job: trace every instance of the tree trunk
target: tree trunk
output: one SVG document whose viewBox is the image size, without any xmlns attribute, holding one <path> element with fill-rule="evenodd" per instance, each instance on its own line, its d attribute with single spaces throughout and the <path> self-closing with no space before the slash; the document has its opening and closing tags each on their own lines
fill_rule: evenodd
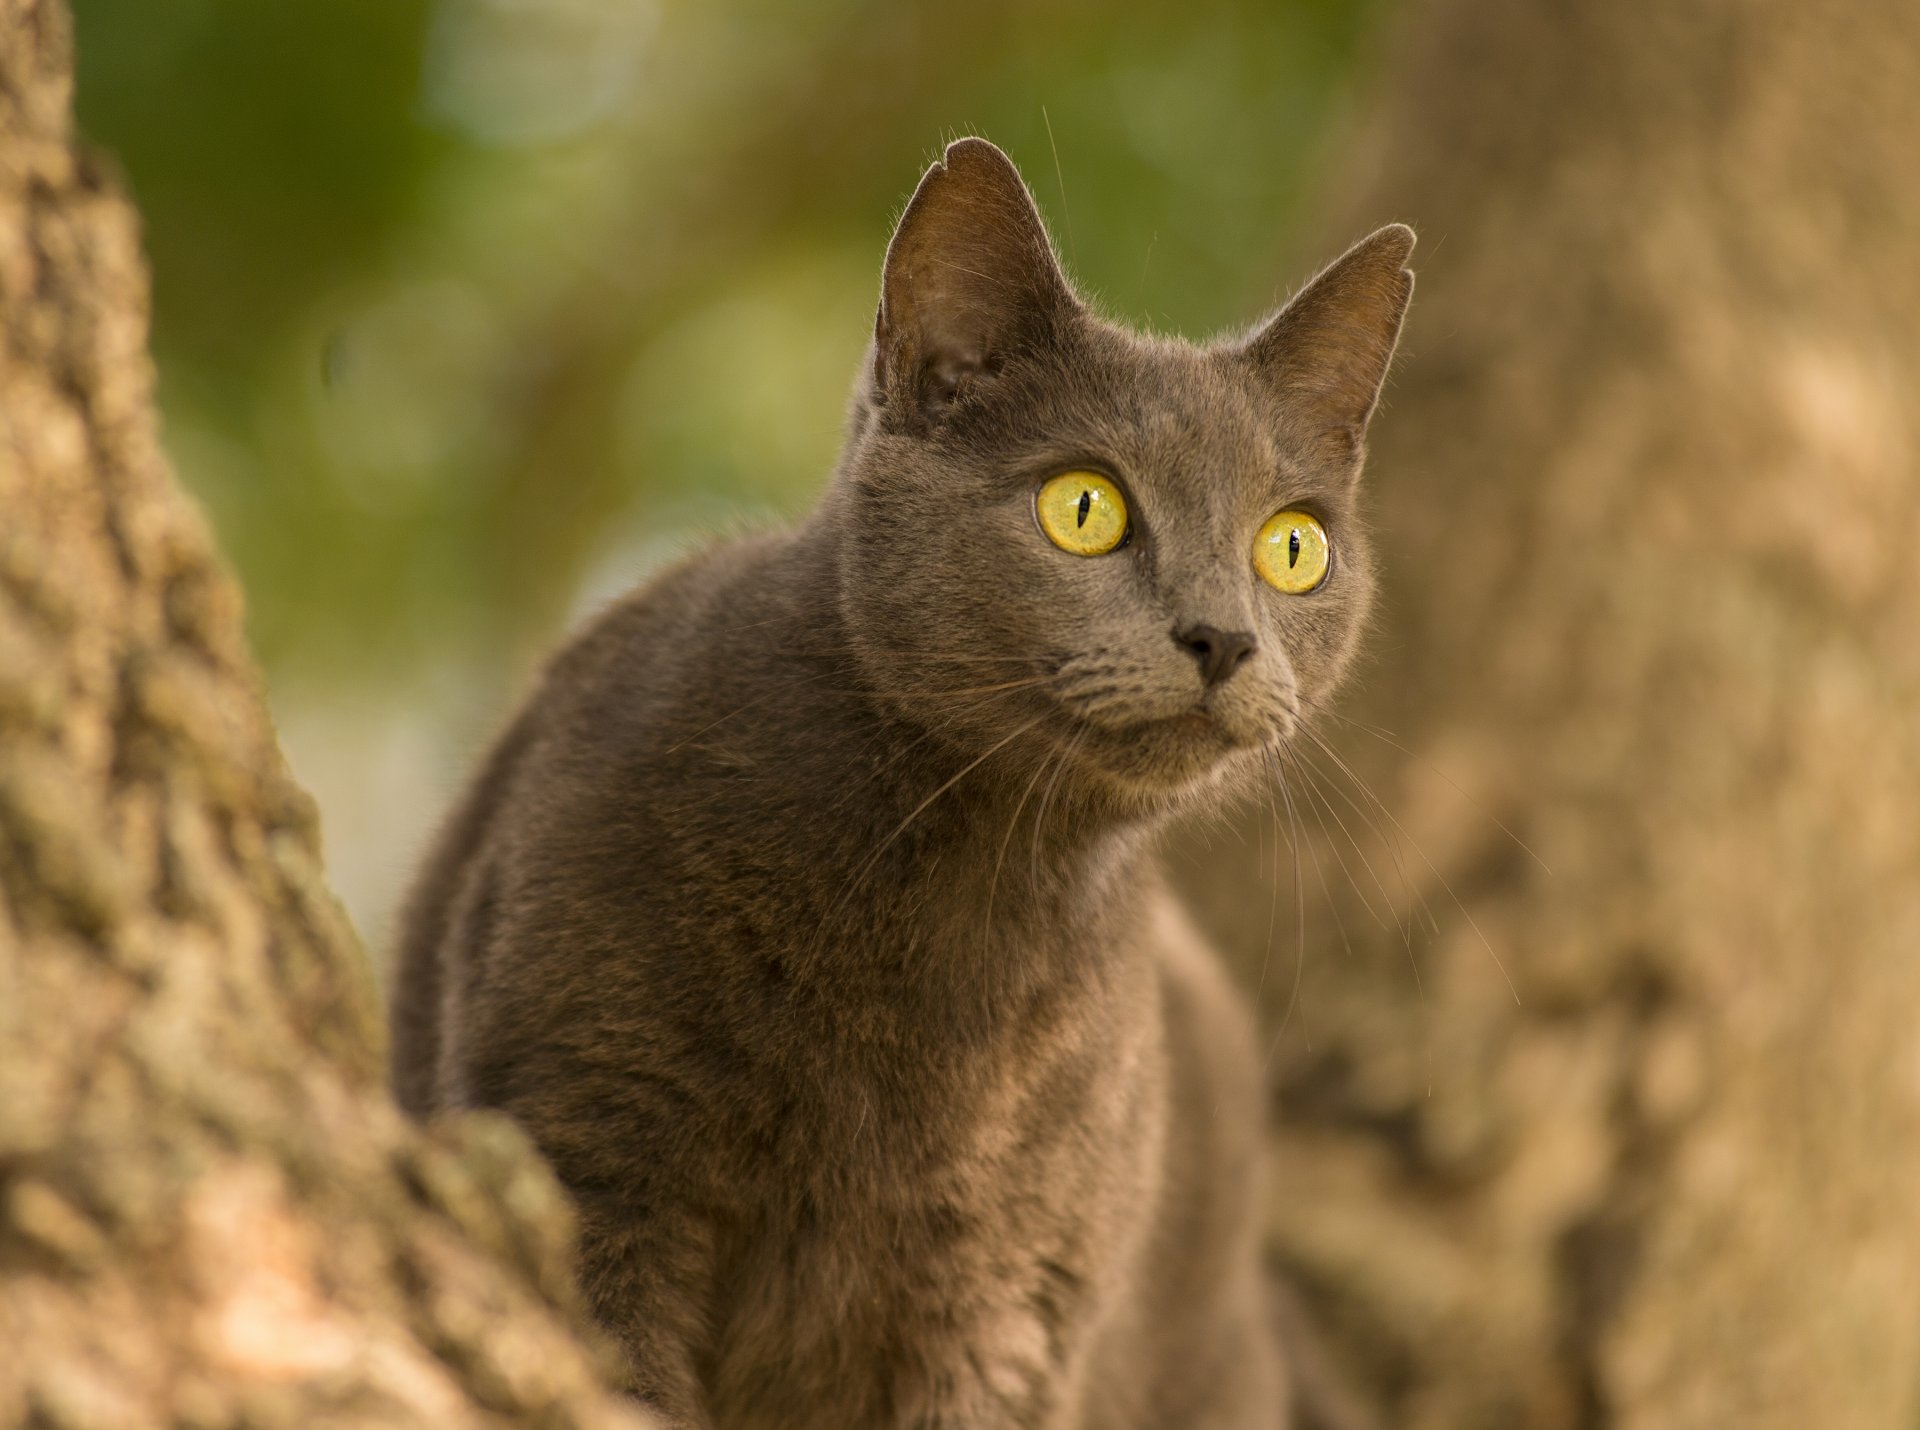
<svg viewBox="0 0 1920 1430">
<path fill-rule="evenodd" d="M 600 1356 L 581 1335 L 569 1285 L 570 1227 L 561 1194 L 509 1126 L 480 1118 L 427 1137 L 404 1125 L 384 1091 L 380 1011 L 360 951 L 321 878 L 312 806 L 284 768 L 243 643 L 238 597 L 156 447 L 146 340 L 147 289 L 132 211 L 69 138 L 70 28 L 54 0 L 0 0 L 0 1424 L 45 1426 L 479 1424 L 632 1425 L 638 1418 L 605 1390 Z"/>
<path fill-rule="evenodd" d="M 1382 99 L 1334 204 L 1346 236 L 1393 217 L 1422 229 L 1418 295 L 1368 471 L 1391 591 L 1363 688 L 1342 708 L 1391 736 L 1336 726 L 1334 743 L 1380 798 L 1378 807 L 1317 751 L 1290 783 L 1304 856 L 1305 956 L 1296 998 L 1293 894 L 1285 887 L 1270 956 L 1268 898 L 1248 857 L 1197 859 L 1190 878 L 1250 967 L 1270 957 L 1262 998 L 1274 1017 L 1277 1141 L 1274 1237 L 1338 1359 L 1396 1426 L 1912 1427 L 1920 1413 L 1920 252 L 1920 10 L 1909 0 L 1755 0 L 1742 4 L 1429 0 L 1406 15 Z"/>
</svg>

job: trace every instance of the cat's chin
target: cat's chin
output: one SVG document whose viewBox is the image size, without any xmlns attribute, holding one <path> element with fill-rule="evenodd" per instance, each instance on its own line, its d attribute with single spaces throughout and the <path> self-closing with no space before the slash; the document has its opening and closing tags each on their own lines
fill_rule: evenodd
<svg viewBox="0 0 1920 1430">
<path fill-rule="evenodd" d="M 1263 742 L 1242 736 L 1208 713 L 1195 712 L 1112 728 L 1083 725 L 1066 740 L 1073 758 L 1109 792 L 1142 809 L 1170 809 L 1259 775 Z"/>
</svg>

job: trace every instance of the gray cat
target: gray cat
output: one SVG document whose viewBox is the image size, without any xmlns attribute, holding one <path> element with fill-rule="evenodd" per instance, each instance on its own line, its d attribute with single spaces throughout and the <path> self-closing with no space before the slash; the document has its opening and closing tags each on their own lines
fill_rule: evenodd
<svg viewBox="0 0 1920 1430">
<path fill-rule="evenodd" d="M 1090 313 L 1064 279 L 1027 189 L 1003 153 L 967 138 L 924 176 L 887 252 L 875 334 L 832 485 L 799 528 L 712 548 L 617 604 L 557 657 L 454 813 L 408 904 L 395 1002 L 394 1085 L 408 1110 L 499 1107 L 525 1125 L 579 1203 L 581 1277 L 592 1307 L 625 1352 L 632 1392 L 674 1430 L 1143 1427 L 1275 1430 L 1289 1415 L 1259 1257 L 1261 1093 L 1248 1016 L 1161 880 L 1153 841 L 1172 814 L 1266 786 L 1272 759 L 1347 664 L 1368 607 L 1372 576 L 1354 502 L 1363 439 L 1411 291 L 1409 229 L 1385 227 L 1338 260 L 1250 338 L 1203 347 L 1125 332 Z"/>
</svg>

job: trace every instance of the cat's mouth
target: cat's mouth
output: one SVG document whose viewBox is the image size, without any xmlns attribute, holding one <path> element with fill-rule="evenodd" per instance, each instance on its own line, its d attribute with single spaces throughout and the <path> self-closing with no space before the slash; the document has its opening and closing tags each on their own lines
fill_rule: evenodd
<svg viewBox="0 0 1920 1430">
<path fill-rule="evenodd" d="M 1238 728 L 1235 723 L 1205 705 L 1197 705 L 1192 709 L 1176 715 L 1143 720 L 1120 733 L 1138 742 L 1164 747 L 1185 747 L 1197 754 L 1209 754 L 1216 758 L 1262 743 L 1262 733 Z"/>
<path fill-rule="evenodd" d="M 1231 739 L 1230 735 L 1210 711 L 1203 707 L 1197 707 L 1193 710 L 1167 719 L 1163 723 L 1176 733 L 1188 733 L 1196 735 L 1222 734 Z"/>
<path fill-rule="evenodd" d="M 1169 795 L 1216 776 L 1224 766 L 1271 741 L 1271 732 L 1243 731 L 1214 710 L 1198 704 L 1186 711 L 1125 722 L 1095 721 L 1069 711 L 1070 728 L 1061 742 L 1089 767 L 1133 790 Z"/>
<path fill-rule="evenodd" d="M 1075 728 L 1091 736 L 1133 744 L 1159 744 L 1169 742 L 1210 746 L 1223 751 L 1265 743 L 1271 732 L 1241 728 L 1243 722 L 1233 720 L 1202 701 L 1183 711 L 1168 715 L 1154 715 L 1128 720 L 1090 718 L 1069 708 L 1067 713 Z"/>
</svg>

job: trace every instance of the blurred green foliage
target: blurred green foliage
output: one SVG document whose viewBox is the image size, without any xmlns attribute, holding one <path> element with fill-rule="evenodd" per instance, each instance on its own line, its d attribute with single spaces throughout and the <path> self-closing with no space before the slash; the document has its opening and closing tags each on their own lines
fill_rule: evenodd
<svg viewBox="0 0 1920 1430">
<path fill-rule="evenodd" d="M 382 682 L 426 664 L 517 666 L 579 602 L 612 593 L 695 532 L 805 507 L 832 463 L 846 391 L 867 333 L 887 226 L 943 139 L 980 131 L 1010 150 L 1032 181 L 1072 270 L 1112 313 L 1189 333 L 1246 321 L 1278 295 L 1290 231 L 1371 12 L 1358 2 L 988 0 L 965 7 L 843 0 L 78 0 L 80 123 L 122 166 L 144 213 L 155 274 L 155 341 L 169 444 L 183 478 L 205 500 L 249 594 L 254 639 L 271 673 Z"/>
</svg>

